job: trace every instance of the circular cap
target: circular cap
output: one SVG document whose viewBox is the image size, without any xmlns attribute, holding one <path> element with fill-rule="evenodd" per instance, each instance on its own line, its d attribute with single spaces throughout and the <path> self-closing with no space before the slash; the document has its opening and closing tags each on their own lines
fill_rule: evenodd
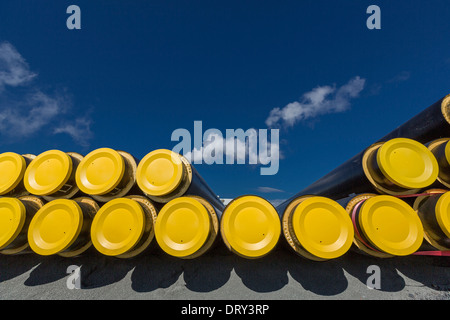
<svg viewBox="0 0 450 320">
<path fill-rule="evenodd" d="M 409 189 L 424 188 L 434 183 L 438 176 L 438 163 L 431 151 L 422 144 L 416 141 L 404 138 L 396 138 L 385 143 L 378 149 L 377 156 L 377 162 L 382 173 L 390 180 L 394 183 L 402 187 Z"/>
<path fill-rule="evenodd" d="M 274 248 L 278 241 L 281 233 L 281 224 L 280 219 L 275 209 L 269 202 L 262 198 L 255 196 L 242 196 L 229 203 L 223 214 L 221 223 L 222 235 L 224 239 L 236 253 L 242 256 L 250 258 L 256 258 L 261 257 L 267 254 Z"/>
<path fill-rule="evenodd" d="M 447 163 L 449 163 L 450 165 L 450 140 L 446 142 L 445 143 L 445 157 L 447 161 Z"/>
<path fill-rule="evenodd" d="M 20 155 L 15 153 L 7 152 L 0 154 L 0 195 L 6 194 L 14 189 L 19 183 L 23 178 L 26 168 L 26 162 L 24 158 Z"/>
<path fill-rule="evenodd" d="M 50 255 L 59 253 L 70 247 L 80 233 L 83 222 L 83 214 L 81 208 L 75 201 L 67 199 L 58 199 L 50 202 L 45 205 L 36 213 L 31 222 L 28 231 L 28 239 L 31 249 L 38 254 L 43 255 Z"/>
<path fill-rule="evenodd" d="M 153 196 L 160 196 L 168 194 L 174 191 L 178 187 L 181 182 L 183 174 L 183 164 L 179 155 L 172 151 L 164 149 L 160 149 L 151 152 L 144 157 L 140 162 L 137 169 L 136 177 L 138 186 L 146 193 Z"/>
<path fill-rule="evenodd" d="M 25 221 L 26 215 L 26 211 L 25 207 L 21 201 L 15 198 L 0 198 L 0 250 L 6 247 L 18 236 L 22 229 Z"/>
<path fill-rule="evenodd" d="M 54 193 L 60 189 L 68 180 L 72 171 L 72 159 L 65 153 L 58 150 L 51 150 L 40 154 L 31 162 L 25 172 L 24 181 L 25 188 L 32 194 L 44 196 Z"/>
<path fill-rule="evenodd" d="M 167 253 L 176 257 L 187 257 L 195 253 L 202 248 L 207 240 L 210 233 L 211 223 L 210 217 L 207 210 L 198 200 L 188 197 L 181 197 L 170 201 L 162 208 L 157 217 L 155 228 L 155 236 L 160 247 Z"/>
<path fill-rule="evenodd" d="M 117 198 L 106 203 L 96 214 L 92 223 L 91 230 L 91 237 L 93 245 L 100 253 L 110 256 L 117 256 L 125 253 L 132 249 L 139 241 L 144 233 L 145 223 L 144 211 L 137 201 L 127 198 Z"/>
<path fill-rule="evenodd" d="M 450 238 L 450 192 L 447 192 L 440 196 L 435 208 L 436 219 L 441 229 L 445 234 L 446 236 Z"/>
<path fill-rule="evenodd" d="M 333 259 L 341 256 L 349 250 L 353 242 L 354 232 L 353 225 L 349 216 L 346 210 L 336 202 L 330 199 L 322 197 L 311 197 L 301 202 L 296 208 L 292 217 L 292 225 L 296 237 L 305 250 L 320 258 L 327 259 Z"/>
<path fill-rule="evenodd" d="M 386 253 L 399 256 L 409 255 L 417 251 L 422 243 L 424 234 L 422 224 L 418 216 L 411 206 L 402 200 L 391 196 L 382 195 L 369 198 L 363 203 L 359 212 L 359 224 L 364 234 L 373 245 Z"/>
<path fill-rule="evenodd" d="M 101 148 L 91 152 L 83 158 L 83 159 L 79 164 L 76 173 L 76 182 L 80 190 L 85 193 L 91 195 L 103 195 L 108 193 L 114 189 L 119 184 L 123 177 L 125 172 L 125 162 L 122 156 L 115 150 L 108 148 Z"/>
</svg>

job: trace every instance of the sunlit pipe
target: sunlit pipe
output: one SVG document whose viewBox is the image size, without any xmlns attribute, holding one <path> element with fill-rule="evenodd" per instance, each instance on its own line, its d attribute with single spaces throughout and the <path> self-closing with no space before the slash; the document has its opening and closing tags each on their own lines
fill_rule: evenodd
<svg viewBox="0 0 450 320">
<path fill-rule="evenodd" d="M 422 223 L 414 209 L 406 202 L 396 197 L 388 195 L 381 195 L 366 193 L 337 200 L 346 210 L 351 217 L 355 232 L 354 243 L 358 252 L 381 258 L 388 258 L 396 256 L 402 256 L 411 255 L 421 248 L 423 241 L 424 232 Z"/>
<path fill-rule="evenodd" d="M 191 259 L 196 258 L 204 254 L 212 248 L 218 238 L 219 232 L 219 224 L 222 214 L 221 209 L 216 208 L 203 198 L 198 196 L 181 196 L 172 200 L 165 204 L 159 212 L 155 226 L 155 231 L 156 239 L 161 249 L 168 254 L 175 257 L 185 259 Z"/>
<path fill-rule="evenodd" d="M 91 228 L 90 233 L 93 245 L 101 254 L 108 256 L 113 256 L 119 258 L 132 258 L 142 253 L 149 248 L 153 242 L 155 234 L 155 226 L 157 215 L 157 209 L 149 199 L 141 195 L 129 195 L 124 197 L 111 200 L 102 206 L 95 216 Z"/>
<path fill-rule="evenodd" d="M 16 198 L 10 197 L 6 197 L 0 198 L 0 254 L 13 255 L 32 252 L 29 246 L 27 235 L 30 223 L 37 211 L 44 206 L 44 202 L 39 197 L 29 195 Z"/>
<path fill-rule="evenodd" d="M 101 148 L 92 151 L 83 158 L 76 171 L 76 183 L 81 191 L 99 202 L 105 203 L 113 199 L 125 196 L 132 189 L 135 184 L 135 179 L 137 164 L 138 161 L 128 152 L 120 150 L 115 150 L 108 148 Z"/>
<path fill-rule="evenodd" d="M 280 218 L 271 203 L 261 197 L 252 195 L 245 195 L 233 199 L 226 207 L 223 213 L 220 226 L 221 234 L 223 241 L 230 251 L 242 257 L 250 259 L 255 259 L 263 257 L 272 252 L 278 243 L 281 233 L 281 225 Z"/>
<path fill-rule="evenodd" d="M 289 203 L 304 195 L 315 195 L 338 199 L 346 197 L 350 195 L 370 192 L 395 195 L 415 194 L 420 190 L 429 186 L 436 181 L 438 174 L 438 164 L 433 154 L 422 144 L 410 139 L 396 138 L 383 143 L 377 143 L 368 148 L 363 152 L 338 167 L 330 173 L 304 189 L 289 199 L 277 206 L 278 213 L 283 214 Z"/>
<path fill-rule="evenodd" d="M 450 93 L 422 111 L 383 137 L 378 142 L 400 137 L 412 139 L 424 144 L 433 140 L 445 137 L 450 137 Z"/>
<path fill-rule="evenodd" d="M 199 196 L 203 198 L 220 211 L 223 211 L 224 206 L 218 196 L 185 157 L 170 150 L 162 149 L 158 149 L 147 154 L 138 164 L 136 175 L 136 180 L 137 184 L 143 193 L 153 201 L 160 203 L 166 203 L 178 197 L 189 195 Z"/>
<path fill-rule="evenodd" d="M 34 252 L 40 255 L 47 256 L 56 254 L 65 257 L 74 257 L 80 255 L 90 248 L 92 244 L 89 233 L 92 221 L 100 206 L 92 199 L 88 197 L 80 197 L 73 199 L 57 199 L 49 202 L 39 209 L 32 219 L 28 231 L 28 241 L 31 248 Z"/>
<path fill-rule="evenodd" d="M 343 198 L 353 194 L 357 194 L 367 192 L 378 192 L 396 195 L 410 193 L 414 193 L 419 189 L 429 187 L 428 180 L 422 180 L 423 183 L 414 183 L 411 185 L 400 183 L 403 181 L 393 181 L 389 179 L 384 179 L 383 175 L 379 175 L 380 171 L 376 166 L 372 166 L 374 157 L 373 153 L 385 143 L 398 138 L 405 138 L 413 140 L 419 143 L 424 144 L 439 138 L 450 137 L 450 95 L 447 95 L 436 102 L 377 141 L 372 145 L 362 151 L 321 178 L 297 193 L 278 207 L 278 211 L 283 211 L 289 203 L 300 196 L 310 194 L 328 197 L 335 199 Z M 420 163 L 411 168 L 411 171 L 420 171 Z M 404 150 L 397 155 L 403 155 L 403 159 L 407 159 L 407 152 Z M 401 163 L 406 161 L 398 161 L 399 169 L 401 173 Z M 428 178 L 433 179 L 434 174 L 431 174 Z M 420 157 L 420 153 L 427 153 L 423 151 L 416 155 Z M 401 187 L 407 187 L 407 189 L 402 190 Z M 416 174 L 416 179 L 420 176 Z M 384 148 L 386 151 L 390 148 Z"/>
<path fill-rule="evenodd" d="M 343 256 L 350 248 L 352 244 L 354 236 L 354 229 L 350 218 L 345 209 L 337 202 L 324 197 L 306 195 L 297 198 L 288 205 L 282 215 L 282 224 L 283 234 L 290 247 L 298 254 L 310 260 L 319 261 L 323 261 L 337 258 Z"/>
<path fill-rule="evenodd" d="M 56 199 L 67 199 L 71 198 L 77 194 L 79 189 L 75 181 L 75 172 L 83 156 L 74 152 L 63 152 L 59 150 L 50 150 L 37 155 L 27 167 L 24 176 L 24 184 L 27 191 L 33 195 L 42 196 L 48 201 Z"/>
<path fill-rule="evenodd" d="M 434 140 L 426 144 L 428 148 L 434 155 L 438 163 L 439 167 L 439 172 L 437 180 L 443 186 L 450 189 L 450 138 L 446 137 L 448 138 L 443 138 Z"/>
<path fill-rule="evenodd" d="M 442 251 L 450 251 L 450 191 L 441 189 L 433 189 L 431 190 L 427 190 L 428 195 L 419 196 L 414 199 L 413 206 L 422 222 L 424 229 L 424 237 L 427 242 L 436 249 Z"/>
<path fill-rule="evenodd" d="M 10 152 L 7 152 L 0 154 L 0 195 L 8 197 L 18 197 L 30 194 L 26 189 L 23 180 L 26 169 L 31 162 L 36 156 L 29 154 L 20 155 L 16 153 Z"/>
</svg>

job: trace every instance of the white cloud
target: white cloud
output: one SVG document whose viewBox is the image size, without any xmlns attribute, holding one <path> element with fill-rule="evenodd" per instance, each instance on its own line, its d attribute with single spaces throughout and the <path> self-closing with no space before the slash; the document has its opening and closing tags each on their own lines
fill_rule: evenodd
<svg viewBox="0 0 450 320">
<path fill-rule="evenodd" d="M 304 94 L 301 101 L 297 101 L 290 103 L 282 108 L 273 108 L 265 122 L 268 127 L 275 127 L 284 126 L 288 127 L 292 126 L 299 121 L 319 116 L 325 114 L 342 112 L 349 109 L 351 99 L 358 97 L 360 92 L 364 89 L 365 83 L 365 79 L 356 76 L 346 84 L 338 88 L 335 86 L 320 86 L 315 88 L 311 91 Z"/>
<path fill-rule="evenodd" d="M 78 118 L 73 122 L 69 122 L 65 123 L 54 129 L 54 133 L 57 134 L 61 133 L 65 133 L 72 137 L 75 142 L 84 147 L 89 146 L 89 140 L 94 136 L 91 130 L 91 126 L 92 122 L 90 118 Z"/>
<path fill-rule="evenodd" d="M 411 72 L 407 71 L 402 71 L 392 78 L 387 81 L 389 83 L 398 83 L 403 82 L 409 80 L 411 76 Z"/>
<path fill-rule="evenodd" d="M 60 133 L 65 133 L 71 136 L 75 142 L 83 146 L 87 146 L 88 142 L 92 135 L 90 128 L 90 120 L 86 118 L 72 120 L 69 113 L 71 101 L 66 94 L 56 93 L 51 94 L 43 92 L 34 81 L 37 77 L 37 74 L 31 71 L 26 61 L 16 49 L 9 42 L 0 43 L 0 134 L 10 138 L 23 139 L 33 136 L 44 130 L 53 134 Z M 20 86 L 19 92 L 17 92 L 12 89 Z"/>
<path fill-rule="evenodd" d="M 272 171 L 278 171 L 278 160 L 284 156 L 280 152 L 278 129 L 271 130 L 263 129 L 258 130 L 251 128 L 244 132 L 242 129 L 228 129 L 225 136 L 217 129 L 209 129 L 209 132 L 205 132 L 202 146 L 198 147 L 194 147 L 191 151 L 185 153 L 184 155 L 190 162 L 199 164 L 203 162 L 207 164 L 242 164 L 265 165 L 270 165 L 270 170 L 265 173 L 270 175 Z"/>
<path fill-rule="evenodd" d="M 29 70 L 29 67 L 25 60 L 15 48 L 8 42 L 4 42 L 0 44 L 0 91 L 5 85 L 13 86 L 13 87 L 22 85 L 34 79 L 37 75 Z"/>
<path fill-rule="evenodd" d="M 263 193 L 284 193 L 285 191 L 280 189 L 269 187 L 267 187 L 261 186 L 257 188 L 257 191 Z"/>
<path fill-rule="evenodd" d="M 22 97 L 21 101 L 9 101 L 3 105 L 0 106 L 0 133 L 8 135 L 13 135 L 17 137 L 27 137 L 35 133 L 53 121 L 58 116 L 65 112 L 65 108 L 64 97 L 60 96 L 50 96 L 38 90 L 33 92 L 29 93 Z"/>
</svg>

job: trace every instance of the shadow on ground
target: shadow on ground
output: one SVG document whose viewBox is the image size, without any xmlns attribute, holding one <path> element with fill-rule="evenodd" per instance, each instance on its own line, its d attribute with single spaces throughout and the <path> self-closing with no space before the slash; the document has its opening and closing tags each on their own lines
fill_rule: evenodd
<svg viewBox="0 0 450 320">
<path fill-rule="evenodd" d="M 272 253 L 261 259 L 247 260 L 228 251 L 224 244 L 220 243 L 205 255 L 191 260 L 183 260 L 168 256 L 156 247 L 132 259 L 124 259 L 102 256 L 92 248 L 82 256 L 74 258 L 65 258 L 58 256 L 43 257 L 32 254 L 13 256 L 0 256 L 0 284 L 28 272 L 29 276 L 24 281 L 25 286 L 37 286 L 54 282 L 68 276 L 67 269 L 70 265 L 81 266 L 82 289 L 98 288 L 119 282 L 131 272 L 131 288 L 137 292 L 149 292 L 170 287 L 182 277 L 187 289 L 196 292 L 210 292 L 218 289 L 227 284 L 233 270 L 247 288 L 256 292 L 274 292 L 281 289 L 292 281 L 296 281 L 305 290 L 324 296 L 333 296 L 343 292 L 349 287 L 348 276 L 355 277 L 365 286 L 368 277 L 367 268 L 371 265 L 377 265 L 381 271 L 381 291 L 396 292 L 403 290 L 406 285 L 404 276 L 434 290 L 445 291 L 450 290 L 450 258 L 414 256 L 380 259 L 363 255 L 352 250 L 339 259 L 322 262 L 311 261 L 297 255 L 284 245 L 279 245 Z"/>
</svg>

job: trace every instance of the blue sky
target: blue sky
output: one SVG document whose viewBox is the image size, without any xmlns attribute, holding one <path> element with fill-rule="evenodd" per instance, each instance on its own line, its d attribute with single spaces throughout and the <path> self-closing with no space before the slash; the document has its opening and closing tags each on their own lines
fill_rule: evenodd
<svg viewBox="0 0 450 320">
<path fill-rule="evenodd" d="M 182 127 L 193 133 L 194 121 L 202 121 L 204 130 L 215 127 L 224 133 L 226 129 L 268 129 L 270 125 L 279 129 L 281 158 L 277 175 L 260 176 L 260 165 L 196 165 L 197 169 L 219 195 L 228 198 L 246 194 L 256 194 L 271 200 L 287 198 L 324 175 L 402 123 L 450 92 L 450 6 L 447 0 L 419 1 L 304 0 L 288 1 L 195 1 L 105 0 L 39 1 L 1 0 L 0 5 L 0 151 L 37 154 L 50 149 L 87 153 L 97 148 L 106 147 L 125 150 L 140 158 L 157 147 L 171 149 L 178 143 L 171 141 L 171 132 Z M 366 8 L 373 3 L 381 8 L 381 30 L 368 30 Z M 81 30 L 67 30 L 67 7 L 74 4 L 81 8 Z"/>
</svg>

